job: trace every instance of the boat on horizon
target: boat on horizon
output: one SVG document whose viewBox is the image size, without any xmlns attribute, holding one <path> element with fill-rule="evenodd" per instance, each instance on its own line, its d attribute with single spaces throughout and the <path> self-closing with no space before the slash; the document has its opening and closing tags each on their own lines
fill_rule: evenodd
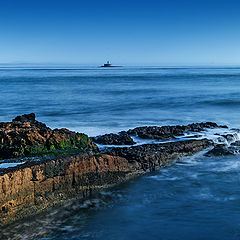
<svg viewBox="0 0 240 240">
<path fill-rule="evenodd" d="M 111 67 L 120 67 L 122 66 L 118 66 L 112 65 L 108 60 L 107 63 L 103 64 L 105 65 L 99 66 L 104 68 Z"/>
</svg>

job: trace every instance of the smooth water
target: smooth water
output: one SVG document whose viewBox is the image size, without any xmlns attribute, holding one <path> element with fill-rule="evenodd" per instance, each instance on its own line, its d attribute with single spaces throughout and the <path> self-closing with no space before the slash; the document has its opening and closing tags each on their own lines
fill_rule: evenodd
<svg viewBox="0 0 240 240">
<path fill-rule="evenodd" d="M 184 124 L 203 121 L 214 121 L 220 124 L 225 124 L 235 128 L 240 128 L 240 68 L 124 68 L 104 69 L 89 67 L 76 69 L 30 69 L 14 68 L 0 69 L 0 121 L 7 121 L 20 114 L 33 112 L 37 113 L 37 119 L 44 122 L 51 127 L 63 127 L 87 133 L 91 136 L 108 132 L 116 132 L 143 125 L 167 125 Z M 0 239 L 117 239 L 121 240 L 134 239 L 138 240 L 145 239 L 177 240 L 182 239 L 240 239 L 240 159 L 238 155 L 225 157 L 211 158 L 204 157 L 202 152 L 192 157 L 182 159 L 172 166 L 138 178 L 115 188 L 101 193 L 90 200 L 83 203 L 79 201 L 59 209 L 55 209 L 36 217 L 30 218 L 1 230 Z"/>
</svg>

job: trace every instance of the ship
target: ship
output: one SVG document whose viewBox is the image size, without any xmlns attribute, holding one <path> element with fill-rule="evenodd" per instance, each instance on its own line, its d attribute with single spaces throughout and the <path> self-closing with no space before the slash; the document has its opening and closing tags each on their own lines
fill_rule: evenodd
<svg viewBox="0 0 240 240">
<path fill-rule="evenodd" d="M 109 67 L 119 67 L 121 66 L 116 66 L 112 65 L 109 61 L 106 61 L 108 62 L 103 65 L 99 67 L 103 67 L 106 68 Z"/>
</svg>

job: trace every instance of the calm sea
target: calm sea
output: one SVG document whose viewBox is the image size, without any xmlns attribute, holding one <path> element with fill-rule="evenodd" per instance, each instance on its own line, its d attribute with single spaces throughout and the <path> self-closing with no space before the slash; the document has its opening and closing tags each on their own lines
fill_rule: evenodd
<svg viewBox="0 0 240 240">
<path fill-rule="evenodd" d="M 92 136 L 109 132 L 116 132 L 143 125 L 166 125 L 184 124 L 203 121 L 214 121 L 220 124 L 225 124 L 235 128 L 240 128 L 240 68 L 172 68 L 140 67 L 104 69 L 93 67 L 83 68 L 0 68 L 0 121 L 8 121 L 20 114 L 35 112 L 38 120 L 44 122 L 51 127 L 64 127 L 86 133 Z M 240 159 L 238 155 L 229 157 L 207 158 L 201 153 L 191 157 L 183 159 L 172 166 L 138 178 L 115 188 L 101 193 L 84 203 L 77 201 L 60 209 L 55 209 L 48 212 L 2 229 L 0 235 L 0 239 L 78 239 L 131 240 L 157 239 L 164 240 L 194 239 L 240 239 Z"/>
</svg>

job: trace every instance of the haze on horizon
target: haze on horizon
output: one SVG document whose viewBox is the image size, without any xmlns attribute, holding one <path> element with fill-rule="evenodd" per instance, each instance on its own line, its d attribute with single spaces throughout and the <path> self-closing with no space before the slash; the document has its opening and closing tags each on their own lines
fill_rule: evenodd
<svg viewBox="0 0 240 240">
<path fill-rule="evenodd" d="M 240 65 L 240 33 L 239 28 L 240 18 L 239 11 L 240 3 L 236 1 L 197 0 L 193 1 L 179 0 L 131 0 L 77 1 L 73 0 L 63 1 L 45 1 L 16 1 L 1 1 L 0 18 L 1 22 L 0 35 L 0 63 L 25 63 L 98 64 L 109 60 L 116 64 L 143 65 L 190 65 Z"/>
</svg>

